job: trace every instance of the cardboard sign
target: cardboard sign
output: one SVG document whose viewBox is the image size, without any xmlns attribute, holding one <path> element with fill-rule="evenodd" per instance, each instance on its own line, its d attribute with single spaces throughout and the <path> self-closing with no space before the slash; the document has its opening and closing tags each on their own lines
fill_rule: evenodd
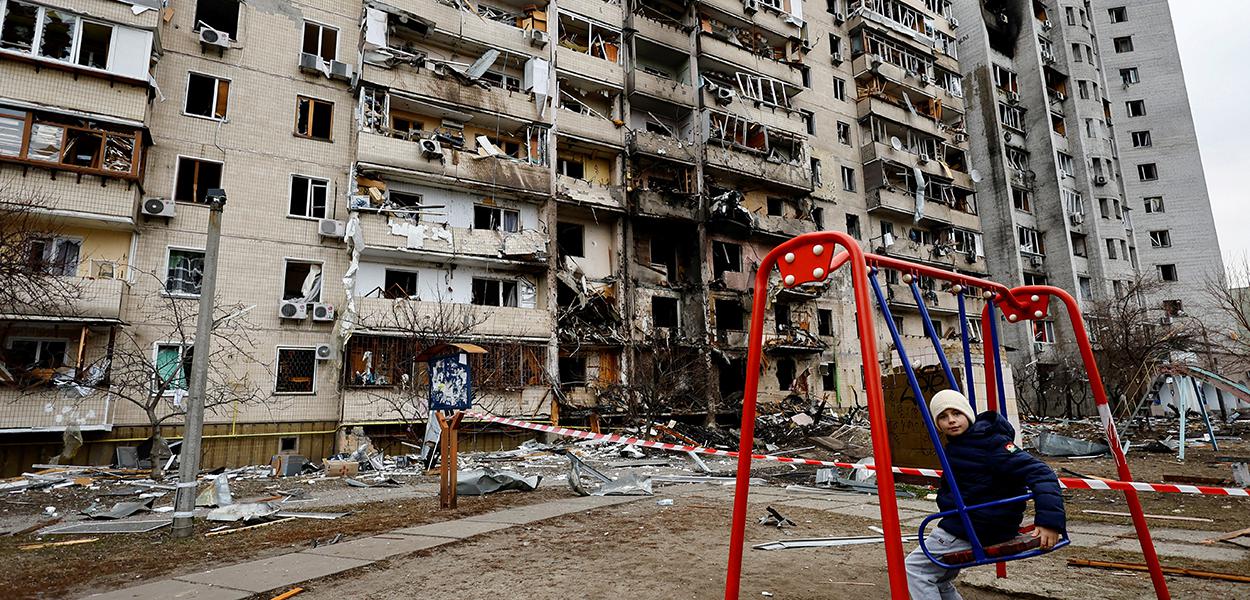
<svg viewBox="0 0 1250 600">
<path fill-rule="evenodd" d="M 893 465 L 920 468 L 941 468 L 940 462 L 927 430 L 924 419 L 904 371 L 899 367 L 882 377 L 886 420 Z M 939 365 L 921 367 L 915 371 L 924 397 L 921 404 L 927 412 L 928 400 L 937 392 L 950 387 Z"/>
</svg>

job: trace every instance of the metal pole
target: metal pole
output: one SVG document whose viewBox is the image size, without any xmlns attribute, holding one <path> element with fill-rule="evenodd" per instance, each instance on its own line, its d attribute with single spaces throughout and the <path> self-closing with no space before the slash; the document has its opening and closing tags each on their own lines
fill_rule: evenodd
<svg viewBox="0 0 1250 600">
<path fill-rule="evenodd" d="M 205 394 L 215 301 L 215 284 L 222 216 L 226 198 L 223 190 L 213 189 L 208 191 L 209 218 L 203 271 L 187 403 L 184 435 L 179 457 L 179 481 L 177 485 L 172 533 L 174 538 L 187 538 L 192 536 L 194 529 L 193 515 L 198 473 L 200 466 Z"/>
</svg>

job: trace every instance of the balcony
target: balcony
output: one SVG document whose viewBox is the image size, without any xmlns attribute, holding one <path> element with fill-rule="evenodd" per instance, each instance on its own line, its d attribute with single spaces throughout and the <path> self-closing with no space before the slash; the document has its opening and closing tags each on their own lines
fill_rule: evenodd
<svg viewBox="0 0 1250 600">
<path fill-rule="evenodd" d="M 770 129 L 785 131 L 800 136 L 808 136 L 807 124 L 797 111 L 790 111 L 782 107 L 776 107 L 763 103 L 759 103 L 736 94 L 728 105 L 724 105 L 719 108 L 748 120 L 765 126 Z M 718 106 L 716 95 L 704 88 L 703 106 Z"/>
<path fill-rule="evenodd" d="M 552 330 L 551 314 L 544 308 L 525 308 L 453 304 L 455 311 L 463 310 L 472 322 L 481 322 L 467 335 L 471 338 L 482 337 L 548 339 Z M 356 299 L 361 322 L 383 324 L 394 319 L 393 302 L 411 302 L 413 315 L 419 319 L 426 317 L 431 319 L 448 310 L 443 303 L 408 300 L 395 300 L 380 298 L 361 298 Z"/>
<path fill-rule="evenodd" d="M 767 7 L 761 5 L 755 13 L 747 13 L 744 9 L 744 4 L 742 0 L 700 0 L 700 3 L 724 13 L 753 23 L 757 26 L 768 30 L 780 36 L 799 36 L 802 32 L 800 26 L 787 20 L 788 14 L 772 11 Z M 810 6 L 807 10 L 817 10 L 814 6 Z"/>
<path fill-rule="evenodd" d="M 622 26 L 623 20 L 623 13 L 620 2 L 614 4 L 610 4 L 603 0 L 559 0 L 559 12 L 569 12 L 593 19 L 618 28 Z"/>
<path fill-rule="evenodd" d="M 776 216 L 762 214 L 757 216 L 757 228 L 762 231 L 786 237 L 794 237 L 801 234 L 816 231 L 815 223 L 807 219 Z"/>
<path fill-rule="evenodd" d="M 568 110 L 558 110 L 556 117 L 557 127 L 561 135 L 567 135 L 589 141 L 601 143 L 620 149 L 624 147 L 625 141 L 625 128 L 616 126 L 613 122 L 594 116 Z"/>
<path fill-rule="evenodd" d="M 867 193 L 868 212 L 883 211 L 910 217 L 914 216 L 916 203 L 915 195 L 903 189 L 888 187 L 882 187 Z M 945 203 L 926 198 L 922 222 L 958 227 L 975 231 L 980 231 L 980 220 L 978 215 L 956 209 Z"/>
<path fill-rule="evenodd" d="M 975 189 L 970 176 L 966 173 L 947 168 L 938 159 L 928 159 L 921 163 L 922 157 L 905 150 L 896 150 L 889 145 L 877 142 L 868 142 L 862 146 L 861 151 L 862 161 L 866 164 L 874 160 L 891 160 L 910 167 L 917 167 L 927 175 L 943 179 L 951 179 L 956 186 L 965 189 Z"/>
<path fill-rule="evenodd" d="M 557 174 L 556 179 L 556 194 L 560 199 L 582 205 L 590 205 L 598 207 L 619 210 L 625 209 L 620 186 L 607 186 Z"/>
<path fill-rule="evenodd" d="M 139 194 L 138 187 L 121 180 L 105 180 L 95 177 L 83 177 L 81 182 L 75 173 L 66 172 L 54 173 L 38 168 L 29 170 L 17 180 L 19 187 L 35 190 L 47 201 L 46 206 L 59 217 L 73 212 L 72 220 L 87 225 L 100 225 L 91 221 L 109 222 L 119 226 L 133 226 Z M 0 165 L 0 179 L 11 176 L 16 176 L 22 167 L 14 165 Z"/>
<path fill-rule="evenodd" d="M 486 46 L 528 55 L 543 56 L 547 54 L 542 48 L 531 41 L 526 31 L 514 26 L 482 17 L 467 11 L 461 10 L 437 1 L 421 0 L 395 0 L 392 5 L 411 12 L 431 21 L 437 31 L 453 39 L 468 39 Z"/>
<path fill-rule="evenodd" d="M 508 90 L 495 86 L 484 87 L 473 85 L 463 85 L 453 77 L 438 77 L 431 70 L 413 68 L 406 65 L 389 68 L 366 62 L 360 71 L 362 80 L 376 85 L 425 97 L 434 98 L 457 105 L 471 106 L 480 111 L 506 114 L 520 120 L 549 122 L 551 111 L 546 111 L 546 116 L 539 117 L 539 108 L 530 93 Z"/>
<path fill-rule="evenodd" d="M 558 70 L 580 78 L 617 88 L 624 88 L 625 69 L 620 65 L 601 58 L 566 47 L 558 46 L 555 53 L 555 65 Z"/>
<path fill-rule="evenodd" d="M 935 245 L 913 243 L 904 238 L 896 239 L 893 245 L 887 248 L 881 247 L 881 238 L 877 237 L 872 239 L 872 247 L 865 250 L 882 255 L 912 260 L 952 270 L 982 274 L 987 272 L 985 257 L 975 257 L 970 254 L 957 251 L 939 251 Z"/>
<path fill-rule="evenodd" d="M 677 104 L 689 107 L 694 107 L 696 102 L 695 87 L 673 80 L 665 79 L 641 70 L 635 69 L 630 72 L 632 82 L 631 93 L 639 93 Z"/>
<path fill-rule="evenodd" d="M 636 14 L 633 19 L 633 25 L 637 35 L 649 40 L 665 44 L 687 52 L 690 44 L 690 34 L 673 24 L 664 23 Z"/>
<path fill-rule="evenodd" d="M 632 192 L 633 205 L 639 214 L 658 217 L 688 220 L 696 220 L 700 217 L 697 197 L 690 195 L 681 195 L 643 189 Z"/>
<path fill-rule="evenodd" d="M 857 101 L 857 113 L 860 120 L 872 114 L 893 122 L 905 125 L 928 135 L 945 139 L 947 138 L 947 132 L 938 127 L 938 123 L 924 112 L 919 99 L 912 100 L 918 112 L 912 112 L 904 106 L 900 106 L 876 97 L 870 96 Z"/>
<path fill-rule="evenodd" d="M 65 323 L 81 323 L 120 322 L 122 301 L 129 285 L 120 279 L 86 278 L 73 278 L 72 284 L 77 286 L 77 297 L 72 299 L 69 304 L 53 314 L 49 312 L 41 313 L 31 310 L 25 306 L 17 306 L 13 315 L 0 315 L 0 319 L 11 318 L 22 321 L 53 321 Z"/>
<path fill-rule="evenodd" d="M 636 154 L 640 153 L 689 164 L 697 163 L 698 157 L 698 148 L 694 142 L 680 140 L 671 136 L 638 130 L 630 133 L 630 152 Z"/>
<path fill-rule="evenodd" d="M 931 313 L 958 314 L 958 300 L 955 295 L 937 288 L 929 291 L 921 287 L 921 292 L 924 298 L 926 309 Z M 887 301 L 892 305 L 918 311 L 914 295 L 908 284 L 899 283 L 886 285 Z M 969 315 L 980 314 L 979 307 L 974 313 L 971 306 L 967 306 L 966 300 L 966 310 Z"/>
<path fill-rule="evenodd" d="M 770 162 L 765 156 L 756 153 L 742 152 L 718 146 L 710 142 L 706 147 L 707 162 L 709 166 L 734 174 L 751 177 L 775 185 L 785 186 L 797 191 L 809 192 L 813 189 L 810 165 Z"/>
<path fill-rule="evenodd" d="M 772 78 L 797 87 L 803 87 L 803 80 L 801 72 L 784 63 L 773 60 L 753 53 L 747 50 L 723 41 L 709 35 L 700 35 L 699 40 L 700 51 L 703 55 L 714 57 L 737 66 Z"/>
<path fill-rule="evenodd" d="M 394 258 L 410 258 L 415 255 L 437 260 L 449 260 L 453 258 L 460 264 L 476 264 L 489 267 L 498 267 L 506 263 L 517 267 L 542 268 L 546 263 L 546 233 L 529 229 L 511 233 L 446 226 L 438 223 L 421 223 L 423 229 L 415 229 L 415 224 L 406 219 L 362 211 L 360 223 L 366 246 L 363 253 L 367 256 L 380 256 Z"/>
<path fill-rule="evenodd" d="M 436 157 L 428 158 L 423 156 L 417 143 L 367 131 L 361 131 L 358 137 L 357 158 L 359 162 L 418 173 L 430 181 L 453 185 L 473 185 L 485 190 L 506 188 L 520 195 L 545 197 L 551 189 L 551 178 L 548 167 L 514 160 L 479 157 L 476 153 L 444 147 L 442 158 Z"/>
</svg>

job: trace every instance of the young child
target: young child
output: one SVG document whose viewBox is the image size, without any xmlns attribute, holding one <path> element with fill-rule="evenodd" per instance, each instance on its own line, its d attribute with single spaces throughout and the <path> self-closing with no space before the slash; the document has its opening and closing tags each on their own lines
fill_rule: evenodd
<svg viewBox="0 0 1250 600">
<path fill-rule="evenodd" d="M 1052 548 L 1065 532 L 1065 515 L 1058 479 L 1047 465 L 1014 445 L 1014 430 L 1006 418 L 993 411 L 976 414 L 964 395 L 955 390 L 943 390 L 934 395 L 930 402 L 930 409 L 939 433 L 946 436 L 945 452 L 966 506 L 974 505 L 1033 492 L 1035 511 L 1033 537 L 1039 538 L 1042 549 Z M 911 600 L 952 600 L 961 598 L 952 583 L 960 570 L 942 568 L 933 564 L 918 547 L 906 559 Z M 1028 503 L 1016 502 L 968 512 L 980 544 L 986 547 L 1016 538 Z M 942 518 L 924 541 L 934 557 L 971 548 L 963 522 L 957 514 Z M 957 508 L 952 494 L 944 478 L 937 496 L 938 509 L 945 511 Z"/>
</svg>

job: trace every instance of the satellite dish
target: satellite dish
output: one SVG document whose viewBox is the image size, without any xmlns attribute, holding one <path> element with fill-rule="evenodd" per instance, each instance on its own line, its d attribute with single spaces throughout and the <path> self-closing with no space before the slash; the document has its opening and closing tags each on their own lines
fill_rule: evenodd
<svg viewBox="0 0 1250 600">
<path fill-rule="evenodd" d="M 973 168 L 970 172 L 970 176 L 973 182 L 976 183 L 982 182 L 983 178 L 980 172 Z"/>
<path fill-rule="evenodd" d="M 899 138 L 895 136 L 891 136 L 890 143 L 894 150 L 899 151 L 903 150 L 903 143 Z"/>
</svg>

